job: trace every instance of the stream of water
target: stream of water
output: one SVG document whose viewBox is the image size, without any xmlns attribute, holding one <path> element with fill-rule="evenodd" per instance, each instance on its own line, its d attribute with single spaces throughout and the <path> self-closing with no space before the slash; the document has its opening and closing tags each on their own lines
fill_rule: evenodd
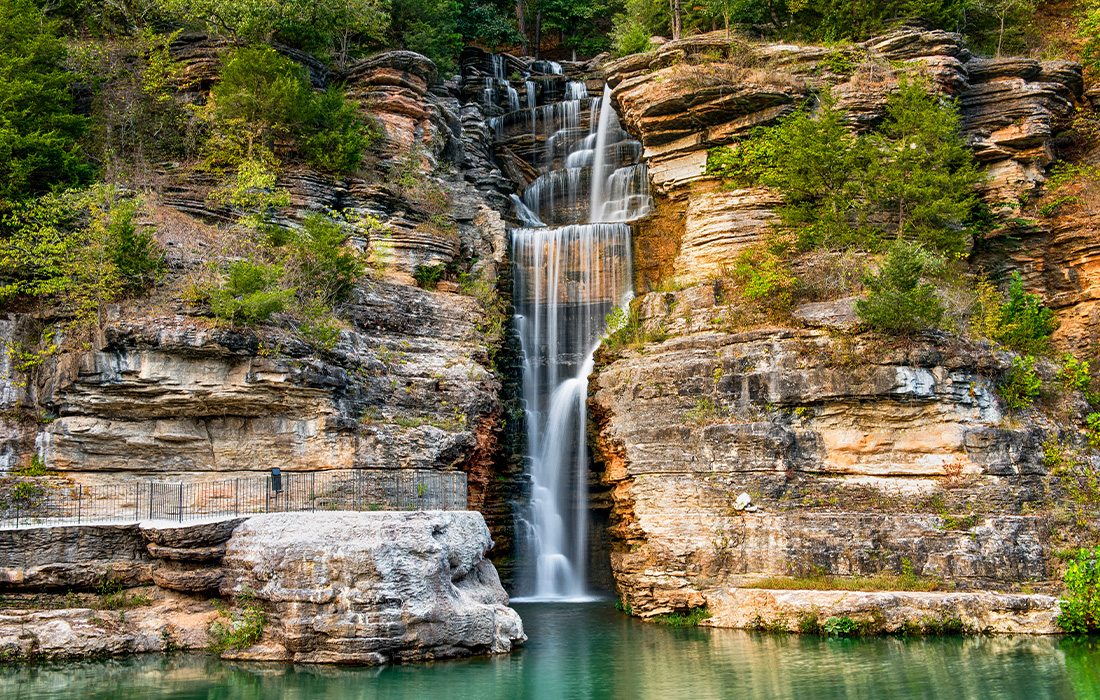
<svg viewBox="0 0 1100 700">
<path fill-rule="evenodd" d="M 948 698 L 954 700 L 1100 698 L 1100 643 L 1025 636 L 924 639 L 846 640 L 693 628 L 677 629 L 636 621 L 614 610 L 609 603 L 517 605 L 531 640 L 513 655 L 403 666 L 356 668 L 224 662 L 207 655 L 155 655 L 100 661 L 0 667 L 0 697 L 12 700 L 104 700 L 108 699 L 237 700 L 301 699 L 350 700 L 442 698 L 484 700 L 621 698 L 625 699 L 722 698 L 787 700 Z"/>
<path fill-rule="evenodd" d="M 525 77 L 526 107 L 519 109 L 519 97 L 507 101 L 516 108 L 493 121 L 499 137 L 504 124 L 530 126 L 533 143 L 541 147 L 535 162 L 541 174 L 513 199 L 516 215 L 524 226 L 513 230 L 515 324 L 523 352 L 523 387 L 527 432 L 525 461 L 530 479 L 530 501 L 521 520 L 520 547 L 521 572 L 517 587 L 522 600 L 552 601 L 583 600 L 588 596 L 585 563 L 588 553 L 588 457 L 585 436 L 587 378 L 592 370 L 594 354 L 604 334 L 608 312 L 627 303 L 632 296 L 631 231 L 629 222 L 647 213 L 651 205 L 645 165 L 638 162 L 642 149 L 620 126 L 606 86 L 600 98 L 590 98 L 585 82 L 567 81 L 561 99 L 540 106 L 532 93 L 534 83 Z M 514 90 L 508 82 L 493 78 L 504 90 Z M 546 70 L 561 74 L 554 63 Z M 495 104 L 496 91 L 486 95 Z"/>
</svg>

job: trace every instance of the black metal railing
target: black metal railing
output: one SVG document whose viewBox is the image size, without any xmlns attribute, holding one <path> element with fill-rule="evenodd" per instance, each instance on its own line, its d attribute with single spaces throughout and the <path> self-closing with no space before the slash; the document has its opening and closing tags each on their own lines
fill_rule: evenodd
<svg viewBox="0 0 1100 700">
<path fill-rule="evenodd" d="M 280 476 L 263 475 L 208 481 L 180 482 L 137 480 L 118 484 L 57 486 L 36 483 L 6 497 L 0 505 L 0 528 L 24 527 L 53 524 L 110 523 L 150 520 L 186 521 L 273 512 L 353 510 L 467 510 L 467 482 L 465 473 L 422 470 L 341 470 L 317 472 L 282 472 Z"/>
</svg>

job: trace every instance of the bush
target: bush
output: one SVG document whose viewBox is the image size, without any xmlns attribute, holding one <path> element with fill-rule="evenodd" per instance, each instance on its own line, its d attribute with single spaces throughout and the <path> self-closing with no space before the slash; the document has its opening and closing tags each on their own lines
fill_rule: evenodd
<svg viewBox="0 0 1100 700">
<path fill-rule="evenodd" d="M 240 650 L 252 646 L 261 639 L 266 622 L 266 613 L 252 595 L 245 593 L 237 598 L 238 610 L 232 611 L 222 608 L 218 619 L 212 622 L 208 630 L 210 638 L 209 651 L 220 653 L 231 650 Z"/>
<path fill-rule="evenodd" d="M 859 636 L 861 632 L 861 625 L 855 620 L 846 616 L 839 617 L 833 616 L 825 619 L 821 626 L 821 628 L 826 635 L 832 637 L 846 637 Z"/>
<path fill-rule="evenodd" d="M 346 244 L 349 234 L 340 222 L 326 215 L 313 213 L 304 217 L 302 230 L 293 238 L 291 257 L 295 272 L 291 280 L 301 295 L 330 304 L 347 300 L 359 279 L 365 271 L 365 263 L 357 251 Z"/>
<path fill-rule="evenodd" d="M 686 612 L 676 612 L 663 615 L 659 615 L 652 617 L 653 621 L 658 623 L 676 627 L 695 627 L 705 620 L 710 618 L 711 614 L 704 605 L 687 610 Z"/>
<path fill-rule="evenodd" d="M 414 269 L 413 276 L 418 286 L 423 289 L 432 290 L 436 289 L 439 283 L 444 277 L 446 270 L 446 266 L 442 264 L 434 265 L 419 265 Z"/>
<path fill-rule="evenodd" d="M 212 133 L 206 147 L 208 164 L 235 165 L 245 160 L 257 158 L 257 147 L 275 154 L 285 151 L 285 144 L 290 143 L 310 162 L 320 168 L 340 172 L 354 172 L 359 167 L 364 151 L 378 139 L 379 133 L 367 123 L 339 89 L 333 87 L 324 92 L 314 92 L 304 67 L 267 46 L 239 48 L 226 55 L 219 81 L 212 89 L 207 114 Z"/>
<path fill-rule="evenodd" d="M 224 284 L 207 291 L 208 305 L 215 316 L 227 321 L 249 325 L 263 323 L 274 314 L 284 310 L 293 297 L 293 290 L 282 289 L 279 285 L 282 273 L 281 267 L 244 260 L 229 264 Z"/>
<path fill-rule="evenodd" d="M 1014 357 L 1011 366 L 997 390 L 1008 408 L 1015 411 L 1028 408 L 1039 395 L 1042 385 L 1042 381 L 1035 368 L 1035 358 L 1031 356 Z"/>
<path fill-rule="evenodd" d="M 1009 348 L 1021 353 L 1034 355 L 1043 354 L 1049 350 L 1051 336 L 1058 325 L 1052 310 L 1044 306 L 1040 297 L 1024 291 L 1022 278 L 1019 272 L 1015 272 L 1010 282 L 1007 299 L 1001 310 L 1001 326 L 996 332 L 994 338 Z"/>
<path fill-rule="evenodd" d="M 937 269 L 939 262 L 920 246 L 899 242 L 891 248 L 878 273 L 867 278 L 866 283 L 869 292 L 866 298 L 856 302 L 856 311 L 860 320 L 876 330 L 907 335 L 938 326 L 944 317 L 945 309 L 935 293 L 935 288 L 923 280 Z"/>
<path fill-rule="evenodd" d="M 644 24 L 625 16 L 617 18 L 612 34 L 613 46 L 613 52 L 616 57 L 622 57 L 633 54 L 649 52 L 652 48 L 651 34 Z"/>
<path fill-rule="evenodd" d="M 125 294 L 138 292 L 156 279 L 164 265 L 163 255 L 148 229 L 139 228 L 135 221 L 138 201 L 110 187 L 98 186 L 85 191 L 76 190 L 55 193 L 19 202 L 0 223 L 0 263 L 0 303 L 17 298 L 49 301 L 70 318 L 69 326 L 74 328 L 97 322 L 102 305 L 116 300 Z"/>
<path fill-rule="evenodd" d="M 1060 613 L 1056 619 L 1057 625 L 1066 632 L 1072 634 L 1088 634 L 1100 631 L 1100 546 L 1093 549 L 1080 549 L 1075 558 L 1069 565 L 1063 579 L 1067 594 L 1060 601 Z"/>
<path fill-rule="evenodd" d="M 736 260 L 732 275 L 742 284 L 741 291 L 746 299 L 774 308 L 788 308 L 791 304 L 799 280 L 793 275 L 784 259 L 774 252 L 765 248 L 752 248 L 741 253 Z"/>
</svg>

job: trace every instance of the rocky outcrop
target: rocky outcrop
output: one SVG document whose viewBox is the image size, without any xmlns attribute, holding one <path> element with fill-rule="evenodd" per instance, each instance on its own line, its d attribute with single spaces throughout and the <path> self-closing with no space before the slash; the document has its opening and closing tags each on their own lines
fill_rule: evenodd
<svg viewBox="0 0 1100 700">
<path fill-rule="evenodd" d="M 710 599 L 712 617 L 705 623 L 717 627 L 754 628 L 765 626 L 771 630 L 797 631 L 811 619 L 819 624 L 831 617 L 848 618 L 876 633 L 900 633 L 909 630 L 966 631 L 989 634 L 1060 634 L 1054 620 L 1058 613 L 1057 600 L 1050 596 L 989 593 L 803 591 L 736 589 Z"/>
<path fill-rule="evenodd" d="M 507 606 L 508 599 L 490 562 L 484 557 L 493 544 L 479 514 L 430 512 L 408 513 L 368 513 L 277 515 L 260 516 L 246 521 L 226 544 L 224 594 L 235 595 L 248 591 L 270 609 L 270 632 L 260 644 L 232 655 L 236 658 L 272 659 L 302 662 L 375 664 L 506 652 L 526 639 L 519 616 Z"/>
<path fill-rule="evenodd" d="M 1054 554 L 1068 536 L 1051 522 L 1052 480 L 1041 445 L 1052 434 L 1072 442 L 1080 437 L 1035 413 L 1018 420 L 1006 413 L 994 389 L 1010 358 L 987 347 L 934 336 L 908 341 L 861 334 L 853 308 L 864 260 L 822 253 L 795 262 L 805 298 L 792 312 L 774 312 L 770 298 L 746 303 L 728 278 L 741 253 L 765 240 L 775 221 L 776 194 L 762 188 L 726 189 L 704 173 L 709 148 L 737 144 L 753 127 L 770 124 L 828 86 L 856 131 L 876 124 L 903 71 L 916 72 L 960 104 L 964 132 L 986 174 L 981 194 L 992 208 L 1035 194 L 1053 157 L 1054 136 L 1069 120 L 1082 89 L 1080 67 L 1067 62 L 976 58 L 955 34 L 905 29 L 849 48 L 754 44 L 715 33 L 664 43 L 651 53 L 620 59 L 605 66 L 626 128 L 643 143 L 657 197 L 655 211 L 635 227 L 638 328 L 634 346 L 600 354 L 590 385 L 591 436 L 601 483 L 593 502 L 609 506 L 615 581 L 625 603 L 641 617 L 707 606 L 716 625 L 745 627 L 756 616 L 784 616 L 793 630 L 798 614 L 819 605 L 823 614 L 839 616 L 880 607 L 892 625 L 942 613 L 999 631 L 1051 631 L 1052 600 L 990 598 L 970 591 L 1050 587 L 1060 570 Z M 959 597 L 942 594 L 779 593 L 742 589 L 776 576 L 864 577 L 905 572 L 955 589 Z M 1028 254 L 1006 244 L 1001 268 L 1022 267 L 1032 288 L 1057 277 L 1083 313 L 1092 285 L 1084 245 L 1057 259 L 1033 247 Z M 990 243 L 977 243 L 975 263 L 993 260 Z"/>
<path fill-rule="evenodd" d="M 0 611 L 0 658 L 73 658 L 208 647 L 211 623 L 232 624 L 215 603 L 216 596 L 261 607 L 267 620 L 259 644 L 227 652 L 235 658 L 292 660 L 296 662 L 375 664 L 507 652 L 527 639 L 487 554 L 493 544 L 482 516 L 473 512 L 281 513 L 277 514 L 175 526 L 152 522 L 123 526 L 79 526 L 0 531 L 0 589 L 6 596 Z"/>
</svg>

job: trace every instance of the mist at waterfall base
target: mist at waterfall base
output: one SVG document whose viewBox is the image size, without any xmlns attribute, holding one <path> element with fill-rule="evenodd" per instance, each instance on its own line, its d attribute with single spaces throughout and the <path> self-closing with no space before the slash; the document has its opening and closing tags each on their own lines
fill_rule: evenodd
<svg viewBox="0 0 1100 700">
<path fill-rule="evenodd" d="M 619 613 L 609 603 L 543 604 L 517 606 L 531 640 L 511 655 L 382 667 L 346 667 L 234 662 L 196 654 L 148 655 L 111 660 L 0 666 L 0 697 L 27 700 L 114 700 L 118 698 L 189 700 L 252 700 L 282 698 L 324 698 L 328 700 L 394 700 L 435 698 L 487 700 L 604 698 L 642 700 L 739 698 L 778 700 L 812 698 L 816 700 L 941 698 L 969 700 L 1100 698 L 1100 641 L 1021 636 L 838 639 L 697 628 L 675 628 L 642 622 Z"/>
<path fill-rule="evenodd" d="M 586 583 L 588 548 L 588 514 L 586 420 L 587 379 L 593 368 L 593 357 L 606 331 L 608 314 L 632 298 L 631 221 L 646 214 L 651 206 L 645 165 L 638 162 L 642 147 L 622 130 L 606 85 L 600 98 L 590 98 L 585 82 L 567 81 L 561 100 L 539 106 L 532 93 L 534 82 L 525 79 L 526 107 L 519 110 L 520 101 L 512 86 L 498 77 L 486 85 L 485 99 L 495 101 L 501 88 L 514 110 L 491 121 L 499 136 L 505 124 L 531 129 L 532 142 L 545 145 L 537 160 L 540 174 L 519 196 L 513 195 L 516 217 L 524 226 L 511 231 L 514 272 L 515 327 L 523 353 L 523 396 L 527 434 L 526 469 L 530 479 L 530 501 L 519 523 L 520 572 L 517 583 L 518 601 L 579 601 L 591 599 Z M 496 57 L 490 57 L 494 76 L 503 75 Z M 560 74 L 560 67 L 546 61 L 548 73 Z"/>
</svg>

